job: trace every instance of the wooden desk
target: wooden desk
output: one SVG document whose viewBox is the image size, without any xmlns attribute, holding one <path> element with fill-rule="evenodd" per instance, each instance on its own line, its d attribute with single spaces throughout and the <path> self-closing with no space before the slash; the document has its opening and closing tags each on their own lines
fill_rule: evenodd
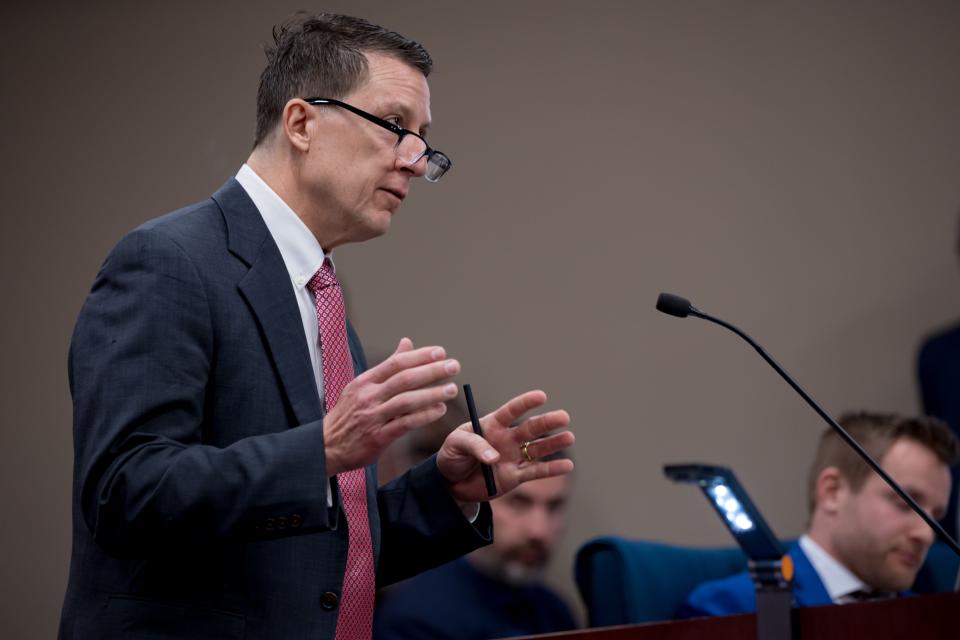
<svg viewBox="0 0 960 640">
<path fill-rule="evenodd" d="M 794 610 L 794 640 L 960 640 L 960 593 L 949 593 L 920 596 L 886 601 L 798 609 Z M 755 614 L 600 628 L 552 634 L 526 636 L 527 640 L 687 640 L 706 638 L 712 640 L 756 640 Z"/>
</svg>

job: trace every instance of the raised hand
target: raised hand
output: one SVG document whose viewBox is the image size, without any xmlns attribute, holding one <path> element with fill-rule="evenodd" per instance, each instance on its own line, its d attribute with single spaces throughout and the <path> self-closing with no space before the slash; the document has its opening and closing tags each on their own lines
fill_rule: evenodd
<svg viewBox="0 0 960 640">
<path fill-rule="evenodd" d="M 455 360 L 446 358 L 445 349 L 436 346 L 414 349 L 411 341 L 403 337 L 394 353 L 383 362 L 355 378 L 344 388 L 336 405 L 325 417 L 323 425 L 327 475 L 332 475 L 373 463 L 390 443 L 414 428 L 436 421 L 447 411 L 444 402 L 456 396 L 459 389 L 454 383 L 437 385 L 460 372 L 460 364 Z"/>
<path fill-rule="evenodd" d="M 449 434 L 438 453 L 437 462 L 439 470 L 448 482 L 452 496 L 461 504 L 489 500 L 480 468 L 481 463 L 492 464 L 499 496 L 506 493 L 523 482 L 568 473 L 573 470 L 573 461 L 566 459 L 538 461 L 543 457 L 572 445 L 575 435 L 567 429 L 544 437 L 548 433 L 568 427 L 570 419 L 566 411 L 557 410 L 528 418 L 515 427 L 511 426 L 526 413 L 545 404 L 547 397 L 543 391 L 529 391 L 510 400 L 494 412 L 483 417 L 480 421 L 484 437 L 474 434 L 471 424 L 465 423 Z"/>
</svg>

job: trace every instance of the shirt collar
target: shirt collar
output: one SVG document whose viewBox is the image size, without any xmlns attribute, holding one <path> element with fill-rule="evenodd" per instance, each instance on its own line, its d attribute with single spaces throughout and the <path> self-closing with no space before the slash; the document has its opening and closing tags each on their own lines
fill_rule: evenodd
<svg viewBox="0 0 960 640">
<path fill-rule="evenodd" d="M 277 245 L 294 285 L 297 289 L 302 289 L 320 268 L 325 258 L 329 258 L 333 264 L 332 254 L 325 254 L 317 239 L 300 218 L 260 176 L 248 164 L 243 164 L 235 177 L 247 193 L 259 211 L 270 233 Z"/>
<path fill-rule="evenodd" d="M 810 537 L 804 533 L 799 540 L 799 545 L 820 578 L 832 601 L 836 603 L 852 593 L 858 591 L 871 591 L 870 587 L 863 582 L 847 568 L 832 556 Z"/>
</svg>

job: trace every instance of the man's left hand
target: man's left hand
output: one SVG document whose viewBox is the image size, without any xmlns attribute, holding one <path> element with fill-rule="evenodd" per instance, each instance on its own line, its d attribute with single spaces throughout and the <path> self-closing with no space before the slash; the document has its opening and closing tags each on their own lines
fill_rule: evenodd
<svg viewBox="0 0 960 640">
<path fill-rule="evenodd" d="M 437 456 L 438 469 L 448 482 L 451 495 L 461 504 L 473 503 L 489 500 L 481 470 L 481 464 L 490 464 L 494 471 L 498 495 L 503 495 L 524 482 L 569 473 L 574 467 L 572 460 L 562 459 L 543 461 L 539 459 L 572 445 L 574 441 L 574 434 L 567 430 L 544 435 L 569 426 L 570 418 L 566 411 L 557 410 L 528 418 L 516 426 L 511 426 L 526 413 L 545 404 L 547 397 L 543 391 L 529 391 L 510 400 L 494 412 L 479 419 L 484 437 L 475 434 L 470 423 L 462 424 L 447 436 Z M 534 461 L 528 461 L 523 454 L 523 444 L 528 442 L 526 452 Z"/>
</svg>

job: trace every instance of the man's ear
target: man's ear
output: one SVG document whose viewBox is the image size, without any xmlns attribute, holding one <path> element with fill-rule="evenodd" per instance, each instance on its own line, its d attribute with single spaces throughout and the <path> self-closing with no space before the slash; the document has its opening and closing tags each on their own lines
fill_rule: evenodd
<svg viewBox="0 0 960 640">
<path fill-rule="evenodd" d="M 840 510 L 845 493 L 849 490 L 849 485 L 846 479 L 837 467 L 827 467 L 821 471 L 817 478 L 816 485 L 816 505 L 817 509 L 829 514 L 835 514 Z"/>
<path fill-rule="evenodd" d="M 313 115 L 310 105 L 297 97 L 288 101 L 284 107 L 281 118 L 282 133 L 294 149 L 303 153 L 308 152 L 310 145 L 311 131 L 308 125 Z"/>
</svg>

